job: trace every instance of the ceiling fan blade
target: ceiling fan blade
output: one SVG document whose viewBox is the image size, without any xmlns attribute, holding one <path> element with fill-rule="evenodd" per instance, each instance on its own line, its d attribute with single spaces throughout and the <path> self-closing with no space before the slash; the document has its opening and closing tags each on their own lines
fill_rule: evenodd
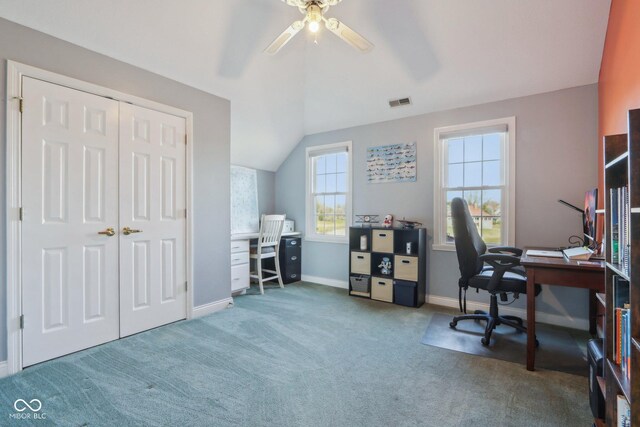
<svg viewBox="0 0 640 427">
<path fill-rule="evenodd" d="M 325 19 L 326 28 L 356 49 L 364 53 L 371 51 L 374 47 L 372 43 L 340 21 L 334 18 Z"/>
<path fill-rule="evenodd" d="M 264 51 L 268 54 L 273 55 L 282 49 L 282 47 L 288 43 L 300 30 L 304 28 L 304 21 L 296 21 L 290 26 L 271 43 Z"/>
</svg>

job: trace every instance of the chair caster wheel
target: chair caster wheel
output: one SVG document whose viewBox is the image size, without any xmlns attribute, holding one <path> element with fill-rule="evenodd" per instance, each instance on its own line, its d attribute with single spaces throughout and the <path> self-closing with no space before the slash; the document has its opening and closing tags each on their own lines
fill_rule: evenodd
<svg viewBox="0 0 640 427">
<path fill-rule="evenodd" d="M 450 322 L 449 326 L 451 327 L 449 328 L 455 329 L 457 324 L 458 323 L 453 321 L 451 322 Z"/>
<path fill-rule="evenodd" d="M 486 338 L 482 338 L 481 341 L 482 345 L 487 346 L 489 345 L 489 340 L 486 340 Z"/>
</svg>

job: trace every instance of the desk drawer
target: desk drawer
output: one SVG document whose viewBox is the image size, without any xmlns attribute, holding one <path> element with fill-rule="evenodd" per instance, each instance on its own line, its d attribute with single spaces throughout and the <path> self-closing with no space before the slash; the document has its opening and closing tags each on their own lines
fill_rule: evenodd
<svg viewBox="0 0 640 427">
<path fill-rule="evenodd" d="M 410 281 L 417 282 L 418 278 L 418 257 L 403 256 L 395 255 L 395 266 L 394 278 L 399 279 Z"/>
<path fill-rule="evenodd" d="M 249 262 L 249 252 L 241 252 L 239 253 L 232 253 L 231 256 L 231 265 L 233 266 L 241 264 L 248 264 Z"/>
<path fill-rule="evenodd" d="M 370 253 L 351 251 L 351 273 L 362 274 L 367 275 L 371 273 L 371 255 Z"/>
<path fill-rule="evenodd" d="M 291 248 L 294 250 L 288 250 L 283 253 L 280 254 L 280 259 L 281 265 L 294 264 L 300 264 L 301 256 L 301 251 L 297 248 Z"/>
<path fill-rule="evenodd" d="M 393 253 L 394 251 L 394 234 L 393 230 L 372 230 L 372 252 Z"/>
<path fill-rule="evenodd" d="M 371 277 L 371 299 L 388 302 L 393 302 L 393 282 L 391 279 L 387 279 L 376 277 Z"/>
<path fill-rule="evenodd" d="M 244 252 L 249 252 L 249 240 L 239 240 L 235 241 L 231 241 L 231 253 Z"/>
<path fill-rule="evenodd" d="M 242 264 L 231 267 L 231 288 L 232 292 L 244 289 L 249 287 L 249 264 Z"/>
</svg>

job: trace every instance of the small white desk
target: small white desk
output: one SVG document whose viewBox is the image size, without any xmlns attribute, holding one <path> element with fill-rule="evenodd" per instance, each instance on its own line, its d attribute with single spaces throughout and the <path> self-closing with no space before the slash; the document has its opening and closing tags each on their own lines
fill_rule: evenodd
<svg viewBox="0 0 640 427">
<path fill-rule="evenodd" d="M 258 239 L 259 235 L 258 231 L 253 233 L 240 233 L 231 235 L 231 292 L 234 293 L 246 290 L 250 284 L 249 278 L 250 272 L 249 254 L 250 248 L 250 239 Z M 282 237 L 300 236 L 301 232 L 283 232 Z"/>
<path fill-rule="evenodd" d="M 256 232 L 252 233 L 245 233 L 231 234 L 231 241 L 247 240 L 256 239 L 259 237 L 259 232 Z M 283 232 L 281 237 L 285 237 L 300 236 L 302 232 Z"/>
</svg>

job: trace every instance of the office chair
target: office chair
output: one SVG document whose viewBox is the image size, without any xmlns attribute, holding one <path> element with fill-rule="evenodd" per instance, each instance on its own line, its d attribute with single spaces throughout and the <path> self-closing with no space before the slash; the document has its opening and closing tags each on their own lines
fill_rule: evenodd
<svg viewBox="0 0 640 427">
<path fill-rule="evenodd" d="M 251 245 L 250 250 L 250 258 L 256 261 L 256 271 L 251 272 L 250 278 L 258 280 L 260 293 L 264 294 L 263 282 L 277 278 L 280 287 L 284 288 L 280 270 L 279 255 L 279 248 L 284 222 L 286 215 L 262 215 L 259 235 L 257 245 Z M 262 269 L 262 260 L 270 258 L 275 258 L 275 270 Z M 271 273 L 276 275 L 268 277 L 263 277 L 263 272 Z"/>
<path fill-rule="evenodd" d="M 510 326 L 521 332 L 526 332 L 522 319 L 515 316 L 500 316 L 498 310 L 498 295 L 506 302 L 508 293 L 513 293 L 515 299 L 521 294 L 526 294 L 526 276 L 524 268 L 520 266 L 521 249 L 509 247 L 494 247 L 487 250 L 487 246 L 480 236 L 476 225 L 470 214 L 466 200 L 459 198 L 454 198 L 451 203 L 451 211 L 455 243 L 461 277 L 459 281 L 459 299 L 460 309 L 464 314 L 453 318 L 450 327 L 455 329 L 458 322 L 462 320 L 483 320 L 487 322 L 484 336 L 481 340 L 483 345 L 489 345 L 492 332 L 498 325 L 502 324 Z M 487 290 L 490 294 L 490 309 L 489 313 L 477 309 L 473 314 L 466 314 L 466 290 L 470 287 L 480 290 Z M 535 296 L 540 293 L 541 287 L 536 285 Z"/>
</svg>

